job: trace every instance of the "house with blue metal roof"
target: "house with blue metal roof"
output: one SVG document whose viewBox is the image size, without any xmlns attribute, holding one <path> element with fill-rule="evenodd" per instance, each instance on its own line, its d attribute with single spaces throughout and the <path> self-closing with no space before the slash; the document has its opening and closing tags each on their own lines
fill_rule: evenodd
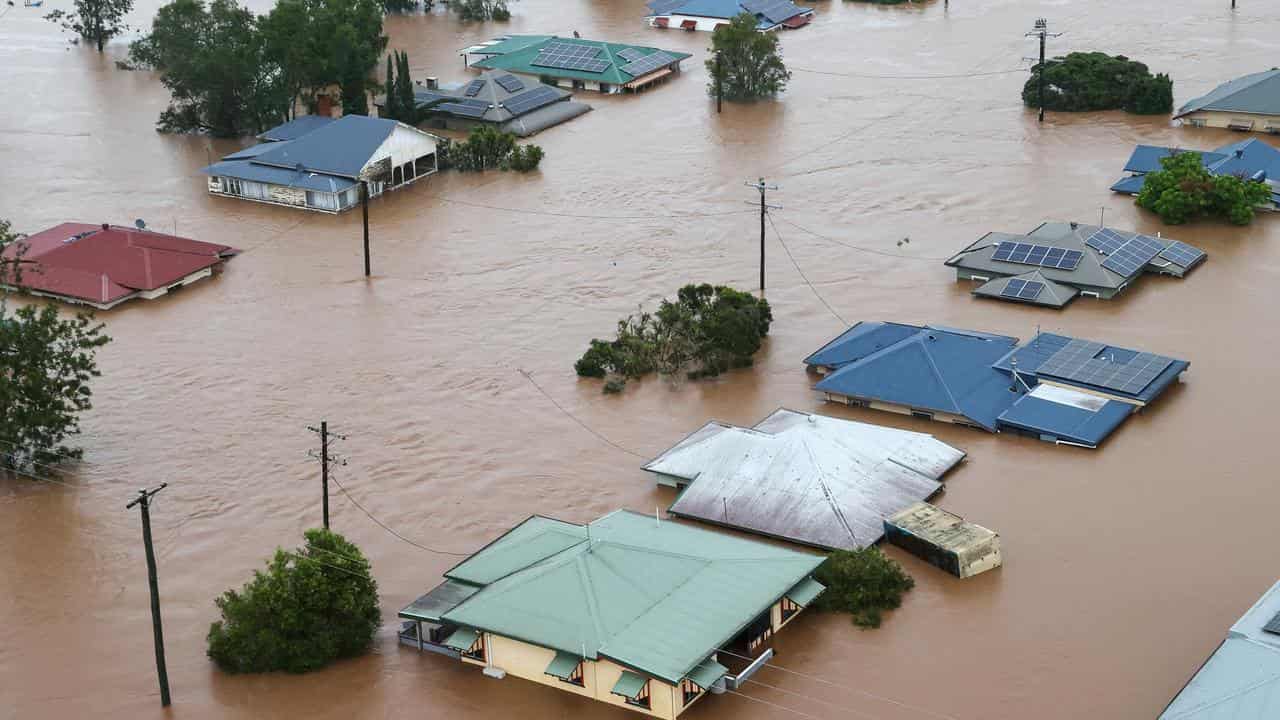
<svg viewBox="0 0 1280 720">
<path fill-rule="evenodd" d="M 337 119 L 305 115 L 259 135 L 260 143 L 223 157 L 221 161 L 201 169 L 208 178 L 208 190 L 212 194 L 331 213 L 343 212 L 359 203 L 359 184 L 367 183 L 370 198 L 408 185 L 437 171 L 437 137 L 421 130 L 393 120 L 351 114 Z"/>
<path fill-rule="evenodd" d="M 1276 582 L 1231 628 L 1223 641 L 1159 716 L 1159 720 L 1268 720 L 1280 717 L 1280 582 Z"/>
<path fill-rule="evenodd" d="M 1137 146 L 1126 163 L 1124 171 L 1130 174 L 1113 184 L 1110 189 L 1118 193 L 1136 195 L 1144 188 L 1146 174 L 1161 169 L 1161 159 L 1177 153 L 1194 153 L 1200 156 L 1205 168 L 1213 175 L 1230 175 L 1263 182 L 1271 189 L 1271 202 L 1260 209 L 1280 211 L 1280 150 L 1257 138 L 1247 140 L 1222 146 L 1211 151 L 1202 151 L 1144 145 Z"/>
<path fill-rule="evenodd" d="M 1274 68 L 1266 71 L 1254 73 L 1221 84 L 1205 95 L 1190 100 L 1180 108 L 1174 117 L 1191 126 L 1223 128 L 1241 131 L 1258 131 L 1270 133 L 1280 133 L 1280 69 Z"/>
<path fill-rule="evenodd" d="M 797 5 L 791 0 L 650 0 L 645 20 L 650 26 L 661 29 L 676 28 L 692 31 L 713 31 L 721 25 L 726 25 L 739 14 L 748 13 L 757 20 L 757 31 L 766 32 L 803 27 L 811 21 L 814 13 L 812 9 Z"/>
<path fill-rule="evenodd" d="M 772 656 L 771 638 L 825 590 L 811 575 L 826 557 L 716 533 L 619 509 L 583 526 L 539 516 L 531 517 L 443 574 L 445 581 L 402 610 L 401 643 L 458 659 L 497 679 L 510 675 L 651 716 L 673 720 L 707 694 L 735 688 Z"/>
<path fill-rule="evenodd" d="M 865 322 L 855 325 L 806 359 L 809 370 L 824 376 L 815 386 L 828 401 L 895 412 L 997 432 L 1024 434 L 1057 443 L 1095 448 L 1130 415 L 1154 401 L 1190 367 L 1187 361 L 1107 344 L 1043 332 L 1020 346 L 1017 338 L 934 326 L 913 326 L 879 322 Z"/>
</svg>

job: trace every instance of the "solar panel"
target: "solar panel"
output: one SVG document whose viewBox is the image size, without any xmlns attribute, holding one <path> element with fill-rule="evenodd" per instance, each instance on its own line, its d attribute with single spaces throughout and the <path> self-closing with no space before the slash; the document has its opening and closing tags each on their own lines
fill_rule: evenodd
<svg viewBox="0 0 1280 720">
<path fill-rule="evenodd" d="M 1136 353 L 1125 362 L 1119 362 L 1105 352 L 1107 348 L 1103 343 L 1074 339 L 1041 364 L 1035 371 L 1038 375 L 1056 377 L 1136 396 L 1175 361 L 1171 358 L 1144 352 Z"/>
<path fill-rule="evenodd" d="M 1160 256 L 1166 259 L 1188 268 L 1195 264 L 1206 255 L 1202 250 L 1188 245 L 1179 241 L 1172 241 L 1165 249 L 1160 252 Z"/>
<path fill-rule="evenodd" d="M 457 100 L 459 101 L 445 103 L 435 106 L 437 110 L 464 117 L 471 118 L 480 118 L 486 113 L 489 108 L 488 104 L 481 101 L 471 100 Z"/>
<path fill-rule="evenodd" d="M 626 48 L 616 53 L 616 54 L 628 62 L 632 62 L 639 59 L 645 55 L 645 53 L 636 48 Z"/>
<path fill-rule="evenodd" d="M 1014 278 L 1009 280 L 1005 287 L 1001 292 L 1001 296 L 1015 299 L 1028 300 L 1035 300 L 1044 289 L 1045 284 L 1038 281 L 1026 281 L 1018 278 Z"/>
<path fill-rule="evenodd" d="M 542 86 L 511 97 L 503 102 L 502 106 L 514 115 L 520 115 L 560 100 L 562 96 L 553 88 L 546 86 Z"/>
<path fill-rule="evenodd" d="M 1278 613 L 1272 617 L 1270 621 L 1262 628 L 1264 632 L 1267 632 L 1273 634 L 1280 635 L 1280 613 Z"/>
<path fill-rule="evenodd" d="M 524 83 L 518 78 L 513 75 L 508 74 L 496 77 L 495 82 L 501 86 L 505 90 L 510 93 L 515 93 L 525 88 Z"/>
<path fill-rule="evenodd" d="M 760 15 L 772 22 L 778 23 L 800 13 L 802 9 L 797 6 L 790 0 L 744 0 L 741 4 L 745 9 L 753 14 Z"/>
<path fill-rule="evenodd" d="M 475 97 L 485 85 L 486 81 L 482 79 L 478 79 L 470 82 L 464 89 L 464 95 L 468 97 Z"/>
<path fill-rule="evenodd" d="M 1092 235 L 1085 241 L 1088 246 L 1093 248 L 1105 255 L 1113 253 L 1126 243 L 1127 239 L 1116 231 L 1108 228 L 1101 228 Z"/>
<path fill-rule="evenodd" d="M 546 45 L 540 50 L 540 54 L 545 53 L 567 55 L 574 57 L 595 57 L 599 55 L 602 47 L 594 45 L 577 43 L 557 42 L 551 42 Z"/>
<path fill-rule="evenodd" d="M 656 51 L 639 59 L 622 66 L 621 70 L 635 77 L 642 76 L 677 61 L 675 57 L 665 52 Z"/>
<path fill-rule="evenodd" d="M 1057 247 L 1010 241 L 1001 241 L 992 256 L 993 260 L 1067 270 L 1073 270 L 1079 265 L 1084 252 Z"/>
<path fill-rule="evenodd" d="M 596 73 L 602 72 L 610 66 L 610 61 L 579 54 L 571 54 L 550 52 L 545 49 L 530 63 L 536 66 L 573 70 Z"/>
<path fill-rule="evenodd" d="M 1165 248 L 1166 243 L 1161 240 L 1144 235 L 1135 235 L 1122 246 L 1113 252 L 1103 261 L 1102 266 L 1125 277 L 1129 277 L 1138 273 L 1149 262 Z"/>
</svg>

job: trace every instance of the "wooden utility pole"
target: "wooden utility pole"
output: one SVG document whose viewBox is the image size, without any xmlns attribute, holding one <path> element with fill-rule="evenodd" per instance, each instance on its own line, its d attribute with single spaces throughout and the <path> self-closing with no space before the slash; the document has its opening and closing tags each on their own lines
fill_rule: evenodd
<svg viewBox="0 0 1280 720">
<path fill-rule="evenodd" d="M 770 190 L 779 190 L 778 186 L 765 184 L 765 180 L 762 176 L 756 183 L 744 183 L 747 187 L 752 187 L 758 190 L 760 195 L 759 207 L 760 211 L 760 289 L 762 293 L 765 288 L 765 246 L 766 230 L 765 225 L 767 212 L 769 208 L 777 209 L 776 207 L 767 205 L 766 200 L 766 193 Z"/>
<path fill-rule="evenodd" d="M 371 274 L 369 234 L 369 218 L 368 209 L 369 193 L 367 180 L 360 180 L 363 223 L 364 275 L 368 278 Z"/>
<path fill-rule="evenodd" d="M 328 480 L 329 476 L 329 463 L 333 462 L 345 466 L 346 462 L 345 458 L 335 458 L 329 454 L 329 437 L 345 440 L 346 436 L 335 433 L 330 433 L 327 426 L 327 421 L 322 421 L 319 427 L 308 426 L 309 430 L 320 435 L 321 443 L 321 450 L 318 456 L 313 451 L 309 452 L 309 456 L 320 459 L 321 465 L 322 493 L 322 508 L 323 526 L 326 531 L 330 529 Z"/>
<path fill-rule="evenodd" d="M 137 497 L 126 505 L 126 509 L 131 509 L 136 505 L 140 507 L 145 551 L 149 581 L 155 655 L 162 706 L 167 708 L 171 703 L 170 692 L 166 666 L 158 589 L 157 571 L 151 531 L 149 509 L 151 497 L 167 487 L 167 483 L 163 483 L 152 490 L 142 489 Z"/>
<path fill-rule="evenodd" d="M 722 110 L 722 53 L 717 50 L 715 61 L 715 72 L 717 111 L 718 115 Z"/>
<path fill-rule="evenodd" d="M 1043 122 L 1045 114 L 1046 63 L 1046 37 L 1058 37 L 1063 33 L 1049 33 L 1047 27 L 1047 19 L 1039 18 L 1035 21 L 1033 31 L 1025 33 L 1025 37 L 1039 37 L 1039 56 L 1038 99 L 1039 109 L 1038 122 Z"/>
</svg>

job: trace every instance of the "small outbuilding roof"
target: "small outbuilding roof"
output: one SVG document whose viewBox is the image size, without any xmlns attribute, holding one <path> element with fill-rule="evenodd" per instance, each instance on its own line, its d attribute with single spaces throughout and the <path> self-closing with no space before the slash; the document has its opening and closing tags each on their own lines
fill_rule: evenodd
<svg viewBox="0 0 1280 720">
<path fill-rule="evenodd" d="M 1193 99 L 1182 106 L 1173 117 L 1178 118 L 1202 110 L 1229 112 L 1238 112 L 1262 115 L 1280 115 L 1280 69 L 1273 69 L 1251 74 L 1223 83 L 1205 95 Z"/>
<path fill-rule="evenodd" d="M 995 532 L 976 524 L 965 522 L 962 517 L 925 502 L 918 502 L 888 517 L 885 522 L 910 533 L 936 546 L 959 554 L 971 549 L 985 545 L 998 536 Z"/>
<path fill-rule="evenodd" d="M 986 297 L 1049 307 L 1062 308 L 1079 295 L 1079 291 L 1072 286 L 1056 282 L 1048 278 L 1038 269 L 1020 274 L 996 278 L 981 285 L 972 291 L 975 296 Z"/>
<path fill-rule="evenodd" d="M 643 467 L 648 471 L 689 482 L 670 509 L 673 514 L 823 548 L 855 549 L 876 543 L 883 535 L 883 518 L 939 491 L 942 476 L 966 457 L 963 452 L 925 434 L 789 410 L 781 408 L 750 429 L 712 421 Z"/>
</svg>

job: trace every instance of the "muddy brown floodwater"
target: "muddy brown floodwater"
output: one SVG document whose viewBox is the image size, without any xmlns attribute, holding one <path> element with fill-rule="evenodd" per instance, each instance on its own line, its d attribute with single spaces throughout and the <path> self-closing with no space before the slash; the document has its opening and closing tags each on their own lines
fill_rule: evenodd
<svg viewBox="0 0 1280 720">
<path fill-rule="evenodd" d="M 695 53 L 679 78 L 639 97 L 582 96 L 596 111 L 537 136 L 547 155 L 539 174 L 443 175 L 372 204 L 373 280 L 361 278 L 358 212 L 336 217 L 209 197 L 198 168 L 240 143 L 155 134 L 152 124 L 168 98 L 155 76 L 114 69 L 126 45 L 112 42 L 105 57 L 75 46 L 21 3 L 0 18 L 0 214 L 28 232 L 66 220 L 132 222 L 246 249 L 221 276 L 171 297 L 102 314 L 115 341 L 103 351 L 94 408 L 84 419 L 86 462 L 60 485 L 0 482 L 0 718 L 630 718 L 626 712 L 515 679 L 496 683 L 470 668 L 396 645 L 394 612 L 434 584 L 453 560 L 416 549 L 383 532 L 338 493 L 333 522 L 372 558 L 386 622 L 371 655 L 305 676 L 224 676 L 206 660 L 203 642 L 219 591 L 241 584 L 276 545 L 294 546 L 321 513 L 308 424 L 323 418 L 348 436 L 337 480 L 377 516 L 419 544 L 469 552 L 533 512 L 581 522 L 620 506 L 646 511 L 671 503 L 630 456 L 587 434 L 520 376 L 525 369 L 566 409 L 633 453 L 652 456 L 710 418 L 750 425 L 780 405 L 930 432 L 970 453 L 940 504 L 1003 534 L 1006 567 L 962 583 L 890 547 L 919 583 L 879 631 L 860 632 L 841 617 L 809 615 L 778 638 L 778 664 L 834 683 L 767 669 L 750 695 L 822 719 L 1153 718 L 1217 644 L 1232 621 L 1277 577 L 1274 416 L 1280 263 L 1280 217 L 1263 217 L 1246 229 L 1210 224 L 1170 229 L 1108 190 L 1136 142 L 1209 148 L 1240 137 L 1117 113 L 1051 116 L 1042 127 L 1018 102 L 1022 73 L 905 80 L 866 76 L 974 75 L 1018 68 L 1035 47 L 1023 34 L 1040 15 L 1065 33 L 1050 49 L 1122 52 L 1172 75 L 1179 104 L 1230 77 L 1270 67 L 1280 55 L 1280 3 L 1244 0 L 1233 14 L 1228 2 L 964 0 L 898 9 L 823 1 L 812 26 L 781 36 L 795 78 L 781 100 L 716 112 L 704 94 L 707 35 L 645 29 L 640 0 L 519 0 L 510 24 L 464 25 L 443 14 L 388 19 L 391 48 L 408 50 L 415 75 L 467 78 L 455 49 L 504 32 L 551 32 L 645 43 Z M 1029 337 L 1039 326 L 1191 359 L 1185 381 L 1094 453 L 818 402 L 801 358 L 841 330 L 771 236 L 768 293 L 777 321 L 755 369 L 701 384 L 636 383 L 618 398 L 576 379 L 570 366 L 591 336 L 607 334 L 618 317 L 691 281 L 755 285 L 757 222 L 743 181 L 761 176 L 777 184 L 778 227 L 799 268 L 843 318 L 931 322 Z M 1114 302 L 1081 300 L 1062 313 L 973 300 L 940 260 L 988 230 L 1027 231 L 1046 219 L 1094 221 L 1103 206 L 1109 225 L 1167 234 L 1206 248 L 1211 259 L 1184 281 L 1151 277 Z M 173 707 L 159 710 L 138 515 L 123 506 L 140 486 L 168 481 L 154 514 Z M 773 706 L 725 694 L 690 709 L 691 720 L 800 717 Z M 139 0 L 134 24 L 147 24 L 159 0 Z"/>
</svg>

